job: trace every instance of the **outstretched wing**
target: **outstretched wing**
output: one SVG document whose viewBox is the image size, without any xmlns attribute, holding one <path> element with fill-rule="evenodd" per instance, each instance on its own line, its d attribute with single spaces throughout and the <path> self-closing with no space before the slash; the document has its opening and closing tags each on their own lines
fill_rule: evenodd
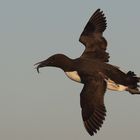
<svg viewBox="0 0 140 140">
<path fill-rule="evenodd" d="M 104 31 L 105 30 L 107 25 L 106 20 L 106 18 L 103 13 L 99 8 L 91 17 L 88 22 L 83 31 L 79 39 L 79 41 L 85 45 L 85 50 L 82 55 L 81 57 L 87 58 L 90 59 L 99 59 L 99 60 L 104 62 L 108 62 L 109 54 L 106 52 L 107 42 L 103 36 L 102 35 Z"/>
<path fill-rule="evenodd" d="M 95 134 L 93 133 L 97 133 L 97 130 L 99 130 L 103 123 L 103 120 L 105 120 L 106 112 L 106 110 L 104 104 L 104 94 L 106 90 L 106 85 L 105 81 L 101 78 L 98 78 L 98 81 L 97 78 L 95 82 L 95 80 L 90 81 L 84 85 L 83 89 L 80 95 L 80 100 L 82 111 L 82 116 L 84 124 L 85 127 L 87 131 L 91 136 Z"/>
</svg>

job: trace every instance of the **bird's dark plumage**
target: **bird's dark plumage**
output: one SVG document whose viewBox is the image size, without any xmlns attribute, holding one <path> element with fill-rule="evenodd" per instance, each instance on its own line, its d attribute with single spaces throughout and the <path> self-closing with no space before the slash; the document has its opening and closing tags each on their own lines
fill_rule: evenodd
<svg viewBox="0 0 140 140">
<path fill-rule="evenodd" d="M 99 8 L 91 17 L 88 22 L 83 31 L 79 39 L 79 41 L 85 45 L 85 51 L 83 53 L 81 57 L 92 59 L 99 59 L 100 61 L 107 62 L 109 61 L 109 54 L 106 52 L 107 42 L 103 36 L 102 35 L 107 26 L 106 19 L 102 11 L 101 12 Z"/>
<path fill-rule="evenodd" d="M 96 79 L 89 80 L 84 86 L 82 91 L 80 95 L 80 102 L 82 110 L 82 116 L 84 124 L 84 125 L 86 129 L 89 133 L 91 135 L 92 135 L 98 131 L 96 130 L 99 130 L 103 123 L 103 120 L 105 120 L 106 112 L 106 110 L 104 104 L 104 95 L 106 88 L 106 84 L 105 82 L 100 75 L 97 75 Z"/>
<path fill-rule="evenodd" d="M 106 89 L 118 91 L 128 91 L 132 94 L 140 94 L 139 87 L 138 83 L 140 82 L 140 78 L 136 76 L 137 75 L 130 71 L 126 73 L 122 71 L 117 67 L 113 65 L 107 63 L 109 60 L 109 55 L 106 51 L 107 45 L 107 40 L 103 37 L 103 33 L 105 30 L 107 25 L 106 22 L 106 18 L 103 13 L 99 8 L 91 17 L 88 22 L 83 31 L 79 39 L 79 41 L 85 45 L 85 49 L 83 53 L 79 58 L 73 59 L 69 58 L 63 54 L 57 54 L 52 56 L 47 59 L 36 64 L 38 73 L 40 68 L 50 66 L 61 68 L 66 74 L 69 78 L 73 80 L 85 84 L 81 92 L 80 97 L 81 111 L 84 124 L 87 131 L 90 135 L 94 135 L 101 127 L 105 119 L 106 113 L 106 109 L 104 103 L 104 96 Z"/>
</svg>

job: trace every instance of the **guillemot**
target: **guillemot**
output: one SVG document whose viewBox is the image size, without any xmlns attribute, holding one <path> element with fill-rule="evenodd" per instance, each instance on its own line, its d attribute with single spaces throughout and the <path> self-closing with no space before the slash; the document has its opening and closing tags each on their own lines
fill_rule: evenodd
<svg viewBox="0 0 140 140">
<path fill-rule="evenodd" d="M 106 115 L 106 109 L 104 103 L 104 95 L 107 89 L 117 91 L 127 91 L 132 94 L 140 94 L 139 87 L 138 83 L 140 82 L 140 78 L 136 76 L 135 72 L 130 71 L 126 72 L 121 71 L 119 67 L 109 64 L 109 54 L 106 50 L 107 46 L 107 40 L 103 37 L 103 33 L 107 27 L 106 18 L 103 12 L 98 8 L 93 14 L 89 20 L 80 36 L 79 41 L 85 45 L 85 49 L 80 58 L 72 59 L 63 54 L 56 54 L 52 56 L 45 60 L 35 64 L 39 74 L 39 68 L 49 66 L 61 68 L 69 78 L 77 82 L 84 84 L 83 88 L 81 92 L 80 97 L 81 112 L 84 125 L 87 131 L 91 136 L 95 134 L 99 130 L 102 125 Z"/>
</svg>

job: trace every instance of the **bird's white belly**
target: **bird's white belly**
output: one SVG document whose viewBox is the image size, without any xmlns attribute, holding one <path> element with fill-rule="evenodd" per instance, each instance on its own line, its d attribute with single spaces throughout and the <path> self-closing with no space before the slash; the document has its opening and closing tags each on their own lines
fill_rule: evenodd
<svg viewBox="0 0 140 140">
<path fill-rule="evenodd" d="M 71 72 L 65 72 L 69 79 L 70 77 L 70 79 L 75 81 L 81 83 L 81 79 L 77 72 L 78 71 L 73 71 Z"/>
<path fill-rule="evenodd" d="M 105 80 L 107 84 L 107 89 L 115 91 L 125 91 L 128 87 L 123 85 L 117 84 L 115 82 L 110 79 L 105 79 Z M 81 83 L 81 79 L 77 72 L 78 71 L 73 71 L 71 72 L 65 72 L 68 77 L 69 78 L 74 81 Z"/>
</svg>

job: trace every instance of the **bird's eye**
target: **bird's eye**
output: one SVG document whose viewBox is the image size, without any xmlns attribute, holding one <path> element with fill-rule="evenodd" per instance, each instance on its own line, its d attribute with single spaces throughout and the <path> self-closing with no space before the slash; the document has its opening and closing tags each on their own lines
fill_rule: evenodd
<svg viewBox="0 0 140 140">
<path fill-rule="evenodd" d="M 54 64 L 55 60 L 56 61 L 55 57 L 52 57 L 50 63 L 53 64 Z"/>
</svg>

